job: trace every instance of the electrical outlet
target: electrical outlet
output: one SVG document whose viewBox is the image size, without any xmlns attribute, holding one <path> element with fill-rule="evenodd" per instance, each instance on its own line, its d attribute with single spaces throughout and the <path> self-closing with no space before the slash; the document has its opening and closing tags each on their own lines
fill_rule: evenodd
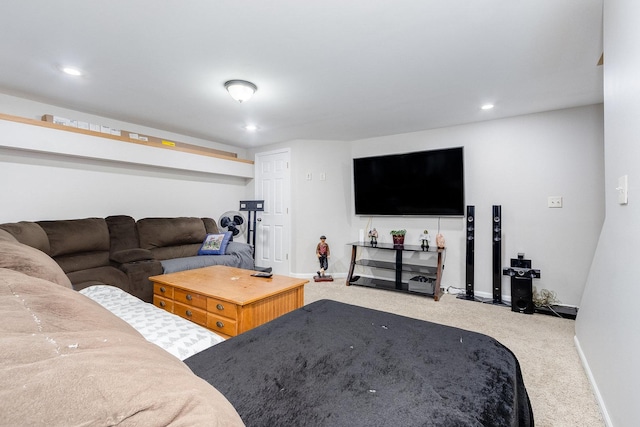
<svg viewBox="0 0 640 427">
<path fill-rule="evenodd" d="M 560 196 L 549 196 L 548 199 L 548 207 L 551 208 L 562 208 L 563 204 L 562 197 Z"/>
</svg>

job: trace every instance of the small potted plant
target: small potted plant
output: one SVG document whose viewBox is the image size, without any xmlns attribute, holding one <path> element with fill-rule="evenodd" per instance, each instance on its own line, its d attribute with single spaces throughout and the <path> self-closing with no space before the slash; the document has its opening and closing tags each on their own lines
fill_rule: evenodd
<svg viewBox="0 0 640 427">
<path fill-rule="evenodd" d="M 404 240 L 406 233 L 406 229 L 401 229 L 403 230 L 393 230 L 389 233 L 392 235 L 394 245 L 404 245 Z"/>
</svg>

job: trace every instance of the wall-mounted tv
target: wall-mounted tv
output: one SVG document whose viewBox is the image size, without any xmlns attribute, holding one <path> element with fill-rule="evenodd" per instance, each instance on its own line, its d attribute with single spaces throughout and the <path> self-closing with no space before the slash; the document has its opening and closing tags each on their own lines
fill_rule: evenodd
<svg viewBox="0 0 640 427">
<path fill-rule="evenodd" d="M 397 216 L 408 215 L 431 216 L 464 216 L 464 174 L 463 147 L 451 148 L 353 159 L 355 210 L 356 215 L 382 215 Z"/>
</svg>

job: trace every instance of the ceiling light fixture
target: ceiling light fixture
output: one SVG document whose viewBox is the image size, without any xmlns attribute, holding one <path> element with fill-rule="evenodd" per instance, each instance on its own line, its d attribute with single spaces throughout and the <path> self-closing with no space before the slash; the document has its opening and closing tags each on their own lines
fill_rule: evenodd
<svg viewBox="0 0 640 427">
<path fill-rule="evenodd" d="M 226 82 L 225 82 L 224 86 L 229 93 L 232 97 L 232 98 L 241 103 L 250 99 L 254 94 L 257 90 L 257 86 L 250 82 L 242 80 L 231 80 Z"/>
<path fill-rule="evenodd" d="M 244 126 L 244 129 L 251 132 L 256 131 L 258 128 L 259 127 L 253 124 L 249 124 L 249 125 Z"/>
<path fill-rule="evenodd" d="M 61 70 L 66 74 L 73 76 L 81 76 L 83 73 L 79 70 L 75 68 L 71 67 L 62 67 Z"/>
<path fill-rule="evenodd" d="M 482 105 L 481 108 L 483 110 L 489 110 L 494 108 L 494 105 L 492 104 L 484 104 L 486 105 Z"/>
</svg>

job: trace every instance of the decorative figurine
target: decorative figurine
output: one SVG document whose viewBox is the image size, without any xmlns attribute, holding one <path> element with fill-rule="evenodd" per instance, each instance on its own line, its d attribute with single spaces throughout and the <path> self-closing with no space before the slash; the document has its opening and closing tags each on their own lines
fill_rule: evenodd
<svg viewBox="0 0 640 427">
<path fill-rule="evenodd" d="M 421 242 L 421 246 L 422 250 L 424 250 L 428 251 L 429 249 L 430 236 L 427 229 L 426 231 L 426 228 L 420 236 L 419 239 Z"/>
<path fill-rule="evenodd" d="M 375 227 L 373 229 L 369 231 L 368 235 L 370 239 L 370 243 L 372 246 L 376 246 L 377 244 L 378 233 Z"/>
<path fill-rule="evenodd" d="M 328 269 L 328 259 L 330 256 L 330 250 L 329 246 L 326 242 L 326 236 L 320 236 L 320 241 L 317 245 L 316 250 L 316 255 L 318 258 L 320 266 L 320 270 L 316 272 L 318 275 L 314 277 L 314 281 L 333 281 L 332 276 L 325 274 Z"/>
</svg>

